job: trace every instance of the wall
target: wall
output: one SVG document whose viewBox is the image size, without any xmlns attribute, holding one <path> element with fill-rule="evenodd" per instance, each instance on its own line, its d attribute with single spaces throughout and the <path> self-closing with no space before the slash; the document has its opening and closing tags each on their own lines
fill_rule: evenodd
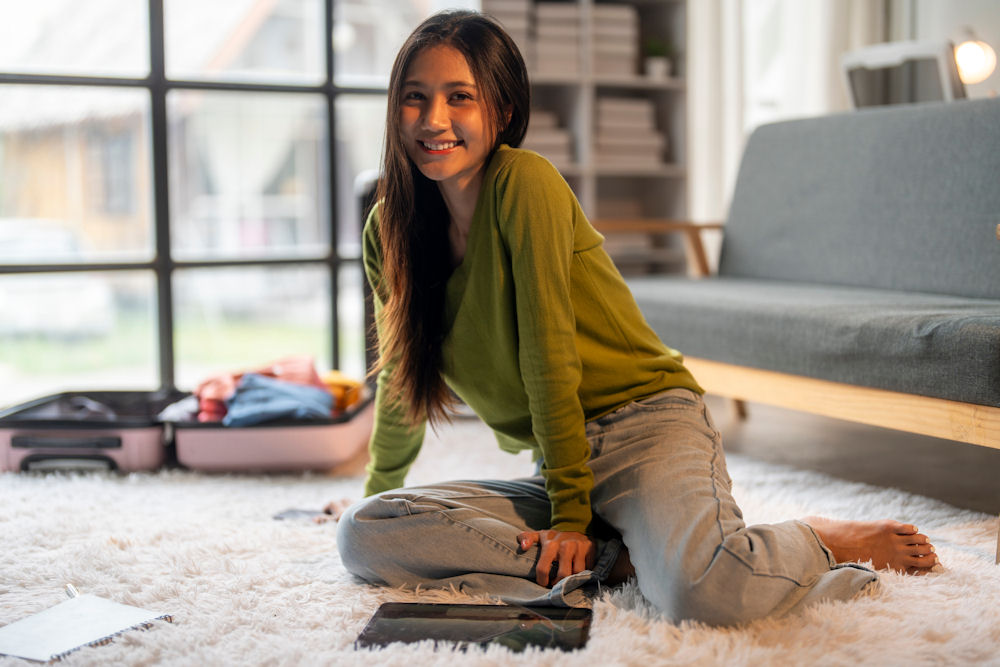
<svg viewBox="0 0 1000 667">
<path fill-rule="evenodd" d="M 894 0 L 892 8 L 894 15 L 892 30 L 892 39 L 940 40 L 948 39 L 957 44 L 964 40 L 964 28 L 971 27 L 979 39 L 989 43 L 1000 55 L 1000 3 L 996 0 Z M 1000 66 L 989 78 L 978 84 L 970 84 L 965 87 L 969 98 L 995 96 L 1000 89 Z"/>
</svg>

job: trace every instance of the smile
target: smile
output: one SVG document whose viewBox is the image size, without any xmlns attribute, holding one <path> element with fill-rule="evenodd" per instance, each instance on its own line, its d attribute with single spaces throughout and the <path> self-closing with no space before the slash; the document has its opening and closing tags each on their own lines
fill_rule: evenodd
<svg viewBox="0 0 1000 667">
<path fill-rule="evenodd" d="M 443 152 L 448 151 L 464 143 L 460 141 L 441 142 L 417 141 L 425 151 L 432 152 Z"/>
</svg>

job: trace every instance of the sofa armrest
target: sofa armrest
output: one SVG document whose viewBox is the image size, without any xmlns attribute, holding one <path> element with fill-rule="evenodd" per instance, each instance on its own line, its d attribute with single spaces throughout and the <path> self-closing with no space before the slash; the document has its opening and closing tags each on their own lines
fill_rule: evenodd
<svg viewBox="0 0 1000 667">
<path fill-rule="evenodd" d="M 593 226 L 604 235 L 615 233 L 635 233 L 658 234 L 679 233 L 683 235 L 688 270 L 693 276 L 701 277 L 710 275 L 711 271 L 701 235 L 704 231 L 724 229 L 724 224 L 720 222 L 703 223 L 669 219 L 594 219 Z"/>
</svg>

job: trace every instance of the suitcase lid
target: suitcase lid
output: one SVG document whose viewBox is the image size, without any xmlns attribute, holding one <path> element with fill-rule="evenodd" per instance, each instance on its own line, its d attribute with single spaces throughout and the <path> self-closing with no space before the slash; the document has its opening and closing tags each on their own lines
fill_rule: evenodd
<svg viewBox="0 0 1000 667">
<path fill-rule="evenodd" d="M 138 428 L 161 425 L 157 415 L 165 407 L 186 395 L 178 390 L 165 391 L 114 391 L 64 392 L 35 399 L 0 412 L 0 427 L 91 428 Z"/>
</svg>

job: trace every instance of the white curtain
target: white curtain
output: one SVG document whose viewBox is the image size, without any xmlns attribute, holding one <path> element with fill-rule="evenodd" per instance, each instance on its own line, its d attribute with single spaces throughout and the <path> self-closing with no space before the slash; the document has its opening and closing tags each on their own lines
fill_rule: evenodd
<svg viewBox="0 0 1000 667">
<path fill-rule="evenodd" d="M 688 3 L 688 83 L 690 218 L 697 221 L 716 221 L 725 219 L 745 140 L 759 124 L 788 118 L 825 114 L 849 108 L 839 64 L 841 53 L 885 40 L 887 31 L 887 0 L 694 0 Z"/>
</svg>

